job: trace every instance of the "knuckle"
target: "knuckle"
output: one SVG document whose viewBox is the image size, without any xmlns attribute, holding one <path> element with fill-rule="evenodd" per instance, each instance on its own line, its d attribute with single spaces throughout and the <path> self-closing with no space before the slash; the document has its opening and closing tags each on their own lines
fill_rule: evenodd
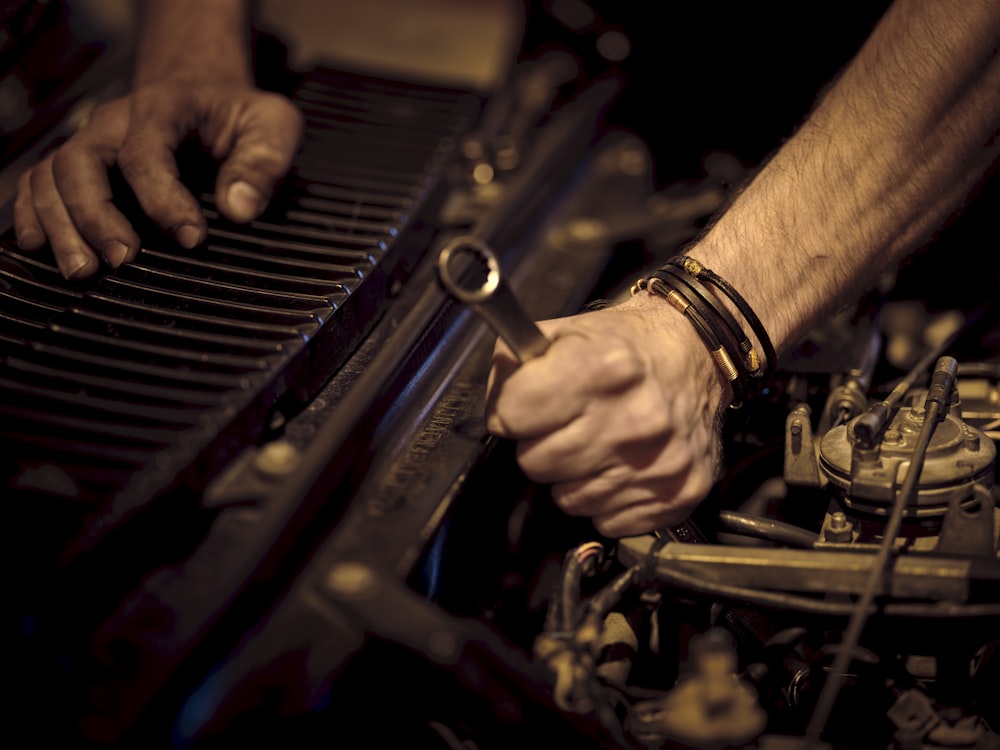
<svg viewBox="0 0 1000 750">
<path fill-rule="evenodd" d="M 150 157 L 152 152 L 150 144 L 144 143 L 139 139 L 133 138 L 127 138 L 118 150 L 115 161 L 122 174 L 129 182 L 144 179 L 155 174 L 153 161 Z"/>
<path fill-rule="evenodd" d="M 609 344 L 603 353 L 598 365 L 606 371 L 611 379 L 620 382 L 627 382 L 635 379 L 644 373 L 644 362 L 638 351 L 632 343 L 621 337 L 610 338 Z"/>
<path fill-rule="evenodd" d="M 664 405 L 645 401 L 632 410 L 630 421 L 633 427 L 632 438 L 645 441 L 662 439 L 671 432 L 673 424 L 668 411 Z"/>
<path fill-rule="evenodd" d="M 670 448 L 662 453 L 658 462 L 659 474 L 674 483 L 679 475 L 690 472 L 695 461 L 694 450 L 686 440 L 676 440 L 671 442 Z"/>
<path fill-rule="evenodd" d="M 552 462 L 548 460 L 540 460 L 532 450 L 521 450 L 519 445 L 517 460 L 518 465 L 527 478 L 535 482 L 544 482 L 548 479 L 553 468 Z"/>
<path fill-rule="evenodd" d="M 711 490 L 714 484 L 715 478 L 715 470 L 706 462 L 699 462 L 693 467 L 690 476 L 688 489 L 694 499 L 699 500 L 707 495 Z"/>
<path fill-rule="evenodd" d="M 109 233 L 101 216 L 91 210 L 83 210 L 73 215 L 73 221 L 79 233 L 91 244 L 96 247 L 102 247 L 110 241 Z"/>
<path fill-rule="evenodd" d="M 73 175 L 81 161 L 84 149 L 80 146 L 78 141 L 71 139 L 51 155 L 50 162 L 51 173 L 57 185 Z M 69 198 L 75 197 L 68 194 Z"/>
<path fill-rule="evenodd" d="M 612 539 L 627 535 L 626 533 L 619 529 L 614 520 L 605 518 L 594 518 L 594 526 L 596 531 L 603 536 Z"/>
<path fill-rule="evenodd" d="M 285 158 L 272 144 L 265 142 L 255 142 L 242 145 L 235 154 L 229 165 L 230 179 L 243 179 L 260 187 L 261 181 L 274 179 L 284 172 L 286 162 Z"/>
<path fill-rule="evenodd" d="M 304 128 L 305 120 L 303 112 L 289 99 L 285 96 L 274 92 L 263 92 L 259 98 L 259 103 L 271 118 L 285 127 L 298 128 Z"/>
<path fill-rule="evenodd" d="M 91 132 L 114 133 L 122 132 L 127 122 L 129 106 L 128 99 L 124 97 L 103 102 L 97 105 L 92 109 L 82 128 L 89 128 Z"/>
<path fill-rule="evenodd" d="M 50 161 L 46 160 L 30 171 L 27 175 L 28 190 L 36 209 L 42 212 L 48 212 L 59 205 L 59 196 L 54 187 Z"/>
<path fill-rule="evenodd" d="M 52 157 L 49 156 L 34 167 L 25 172 L 22 178 L 27 180 L 32 191 L 39 191 L 44 189 L 45 184 L 51 177 L 51 168 Z"/>
<path fill-rule="evenodd" d="M 270 190 L 272 184 L 281 178 L 288 170 L 292 157 L 292 152 L 271 140 L 242 139 L 238 144 L 223 166 L 226 181 L 243 180 L 266 192 Z"/>
<path fill-rule="evenodd" d="M 278 106 L 282 112 L 282 116 L 286 121 L 285 125 L 297 131 L 304 130 L 305 124 L 305 117 L 303 111 L 291 101 L 283 96 L 272 94 L 278 100 Z"/>
<path fill-rule="evenodd" d="M 31 189 L 31 185 L 32 175 L 36 168 L 32 167 L 22 172 L 18 178 L 18 189 L 19 193 L 24 194 L 30 193 Z"/>
<path fill-rule="evenodd" d="M 553 483 L 551 490 L 551 496 L 555 504 L 567 514 L 578 516 L 596 516 L 599 510 L 607 507 L 625 488 L 619 480 L 606 473 L 582 479 Z"/>
<path fill-rule="evenodd" d="M 554 503 L 561 511 L 569 515 L 575 516 L 586 515 L 582 510 L 586 503 L 586 491 L 585 487 L 576 486 L 565 484 L 554 484 L 551 489 L 551 496 Z"/>
</svg>

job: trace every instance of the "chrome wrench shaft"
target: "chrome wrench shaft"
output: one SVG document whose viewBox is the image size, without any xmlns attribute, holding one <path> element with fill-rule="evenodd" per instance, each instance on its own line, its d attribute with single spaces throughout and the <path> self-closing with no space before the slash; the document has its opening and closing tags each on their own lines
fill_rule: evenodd
<svg viewBox="0 0 1000 750">
<path fill-rule="evenodd" d="M 486 243 L 474 236 L 461 236 L 450 241 L 441 251 L 438 258 L 438 269 L 440 281 L 446 290 L 481 316 L 505 342 L 522 363 L 543 354 L 550 343 L 535 322 L 527 313 L 512 290 L 503 278 L 497 256 Z"/>
</svg>

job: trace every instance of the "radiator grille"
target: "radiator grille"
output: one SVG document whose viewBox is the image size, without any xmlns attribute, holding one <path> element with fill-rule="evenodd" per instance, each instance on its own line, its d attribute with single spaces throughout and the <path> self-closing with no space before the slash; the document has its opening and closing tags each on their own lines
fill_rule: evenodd
<svg viewBox="0 0 1000 750">
<path fill-rule="evenodd" d="M 167 494 L 194 495 L 240 448 L 264 436 L 277 405 L 306 404 L 371 329 L 383 308 L 394 269 L 411 266 L 423 249 L 422 236 L 411 227 L 436 206 L 446 188 L 445 169 L 464 130 L 475 124 L 482 102 L 476 94 L 316 68 L 290 94 L 306 116 L 306 137 L 292 170 L 264 215 L 250 225 L 229 224 L 217 214 L 209 176 L 200 175 L 189 183 L 201 199 L 210 226 L 206 243 L 186 252 L 154 232 L 143 233 L 143 247 L 135 261 L 79 286 L 62 280 L 49 253 L 21 254 L 10 231 L 0 239 L 0 434 L 6 446 L 1 463 L 7 496 L 62 501 L 82 514 L 120 507 L 124 516 Z M 43 503 L 30 506 L 39 514 L 52 510 Z"/>
</svg>

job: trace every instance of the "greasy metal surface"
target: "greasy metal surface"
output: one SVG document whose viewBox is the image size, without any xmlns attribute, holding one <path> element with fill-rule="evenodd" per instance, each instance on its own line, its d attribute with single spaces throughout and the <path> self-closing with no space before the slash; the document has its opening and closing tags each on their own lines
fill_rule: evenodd
<svg viewBox="0 0 1000 750">
<path fill-rule="evenodd" d="M 0 433 L 11 447 L 2 466 L 4 491 L 24 499 L 65 499 L 86 512 L 66 554 L 77 557 L 166 493 L 199 493 L 245 442 L 261 439 L 278 419 L 309 401 L 370 331 L 385 308 L 393 281 L 400 282 L 425 248 L 426 230 L 414 227 L 434 213 L 445 191 L 441 173 L 455 156 L 455 138 L 475 123 L 481 101 L 469 92 L 383 81 L 321 68 L 305 77 L 292 95 L 306 116 L 306 139 L 290 175 L 263 217 L 243 227 L 219 219 L 203 172 L 187 172 L 210 221 L 205 245 L 183 252 L 148 226 L 136 261 L 79 285 L 63 281 L 48 254 L 19 252 L 10 231 L 0 240 L 0 289 L 7 318 L 3 338 L 4 365 L 0 371 Z"/>
<path fill-rule="evenodd" d="M 859 460 L 850 439 L 850 424 L 836 427 L 823 436 L 820 446 L 820 468 L 831 483 L 849 495 L 848 501 L 856 506 L 873 508 L 876 512 L 890 503 L 905 479 L 916 436 L 923 421 L 922 411 L 903 406 L 898 412 L 886 430 L 879 447 L 877 459 Z M 974 482 L 992 486 L 993 469 L 996 452 L 993 442 L 979 430 L 950 413 L 935 429 L 917 485 L 917 495 L 911 513 L 915 515 L 943 514 L 951 498 L 968 496 Z"/>
<path fill-rule="evenodd" d="M 749 548 L 720 545 L 671 543 L 656 552 L 656 565 L 667 571 L 678 571 L 708 582 L 748 588 L 819 593 L 856 594 L 863 590 L 876 558 L 873 548 L 862 549 L 820 550 Z M 950 557 L 935 554 L 914 553 L 899 556 L 894 563 L 883 593 L 892 597 L 964 602 L 968 600 L 970 589 L 985 583 L 994 588 L 1000 583 L 1000 561 L 995 558 L 976 563 L 967 557 Z M 647 536 L 623 540 L 619 547 L 622 560 L 629 565 L 641 564 L 648 557 L 655 541 Z"/>
</svg>

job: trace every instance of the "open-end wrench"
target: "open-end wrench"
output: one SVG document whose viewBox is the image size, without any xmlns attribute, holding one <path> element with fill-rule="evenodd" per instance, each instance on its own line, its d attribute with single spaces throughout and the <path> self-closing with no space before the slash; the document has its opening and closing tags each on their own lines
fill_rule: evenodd
<svg viewBox="0 0 1000 750">
<path fill-rule="evenodd" d="M 438 270 L 441 283 L 448 292 L 479 314 L 507 344 L 522 363 L 544 353 L 550 342 L 524 309 L 511 288 L 504 281 L 497 256 L 486 243 L 474 236 L 466 235 L 451 240 L 440 252 L 438 258 Z"/>
</svg>

